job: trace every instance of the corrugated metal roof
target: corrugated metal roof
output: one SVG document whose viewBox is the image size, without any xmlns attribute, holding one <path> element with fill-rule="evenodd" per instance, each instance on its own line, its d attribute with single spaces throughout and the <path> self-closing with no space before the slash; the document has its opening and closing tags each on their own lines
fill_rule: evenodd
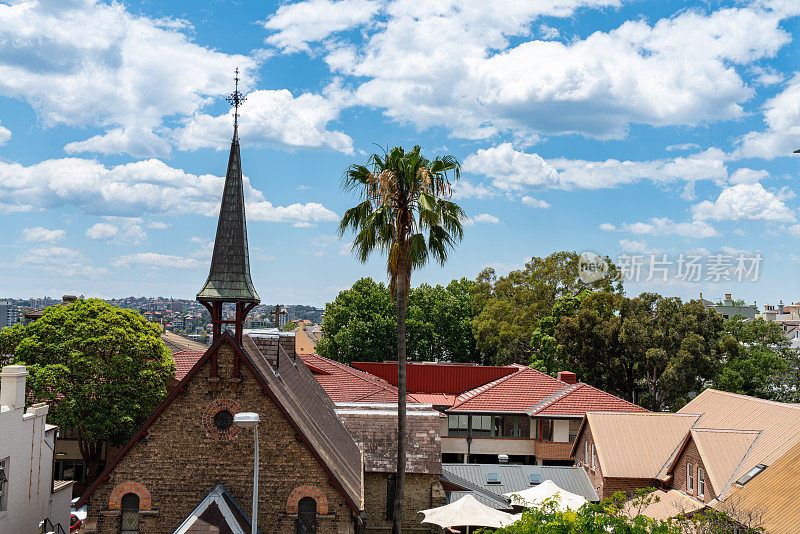
<svg viewBox="0 0 800 534">
<path fill-rule="evenodd" d="M 542 481 L 551 480 L 564 490 L 580 495 L 591 501 L 598 501 L 598 497 L 583 468 L 577 467 L 500 464 L 478 464 L 446 463 L 442 466 L 442 476 L 445 481 L 457 486 L 480 490 L 502 500 L 504 493 L 516 492 L 532 487 L 529 478 L 530 474 L 540 475 Z M 498 473 L 500 484 L 487 484 L 487 473 Z"/>
<path fill-rule="evenodd" d="M 697 426 L 708 428 L 744 430 L 758 430 L 762 431 L 734 475 L 745 473 L 758 464 L 771 465 L 800 441 L 800 406 L 792 404 L 775 402 L 711 389 L 707 389 L 680 410 L 679 413 L 698 413 L 703 414 Z M 708 452 L 712 456 L 717 452 L 712 449 Z"/>
<path fill-rule="evenodd" d="M 695 414 L 648 413 L 594 412 L 587 412 L 586 419 L 591 430 L 603 477 L 642 478 L 655 478 L 666 462 L 685 437 L 700 416 Z"/>
<path fill-rule="evenodd" d="M 492 366 L 481 366 L 465 364 L 407 362 L 407 392 L 412 393 L 436 393 L 459 394 L 515 372 L 518 368 L 511 366 L 500 367 Z M 397 362 L 351 362 L 352 366 L 379 377 L 396 386 L 397 382 Z"/>
<path fill-rule="evenodd" d="M 771 465 L 743 486 L 733 485 L 729 500 L 734 503 L 739 513 L 746 514 L 752 510 L 760 515 L 763 522 L 762 527 L 771 534 L 797 534 L 800 523 L 800 507 L 798 503 L 800 492 L 800 443 L 798 443 Z M 730 508 L 726 509 L 726 502 L 714 506 L 731 514 Z M 742 475 L 747 471 L 741 471 Z"/>
<path fill-rule="evenodd" d="M 662 521 L 681 514 L 694 512 L 705 507 L 705 505 L 699 501 L 686 495 L 683 492 L 673 489 L 667 491 L 657 490 L 649 495 L 654 499 L 649 505 L 639 510 L 640 514 Z M 636 513 L 637 509 L 633 507 L 633 501 L 626 502 L 626 511 L 629 513 Z"/>
<path fill-rule="evenodd" d="M 508 502 L 504 500 L 496 499 L 487 494 L 475 491 L 451 491 L 447 493 L 447 504 L 455 502 L 466 495 L 470 495 L 472 496 L 481 503 L 496 509 L 505 511 L 512 509 Z"/>
<path fill-rule="evenodd" d="M 746 431 L 711 429 L 692 429 L 691 435 L 694 442 L 702 459 L 712 485 L 715 495 L 721 496 L 745 456 L 759 436 L 759 431 Z"/>
</svg>

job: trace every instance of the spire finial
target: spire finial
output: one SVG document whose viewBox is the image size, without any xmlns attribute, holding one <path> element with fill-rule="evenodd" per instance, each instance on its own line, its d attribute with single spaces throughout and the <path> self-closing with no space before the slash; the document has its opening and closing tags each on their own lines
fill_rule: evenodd
<svg viewBox="0 0 800 534">
<path fill-rule="evenodd" d="M 226 99 L 235 109 L 234 122 L 234 137 L 237 137 L 238 129 L 238 109 L 241 104 L 246 101 L 246 97 L 242 93 L 238 91 L 239 77 L 239 71 L 238 66 L 235 70 L 235 88 L 234 92 L 229 95 Z"/>
</svg>

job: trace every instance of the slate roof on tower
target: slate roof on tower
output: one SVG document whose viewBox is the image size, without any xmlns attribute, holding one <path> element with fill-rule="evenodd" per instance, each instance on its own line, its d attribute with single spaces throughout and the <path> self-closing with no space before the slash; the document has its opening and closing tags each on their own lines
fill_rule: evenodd
<svg viewBox="0 0 800 534">
<path fill-rule="evenodd" d="M 242 172 L 238 133 L 238 126 L 235 126 L 231 147 L 210 270 L 207 281 L 197 295 L 197 300 L 213 300 L 229 302 L 259 302 L 260 299 L 252 282 L 250 272 Z"/>
</svg>

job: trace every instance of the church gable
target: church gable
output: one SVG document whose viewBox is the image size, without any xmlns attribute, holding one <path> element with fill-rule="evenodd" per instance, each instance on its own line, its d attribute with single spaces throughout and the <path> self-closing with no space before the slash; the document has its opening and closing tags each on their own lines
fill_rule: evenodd
<svg viewBox="0 0 800 534">
<path fill-rule="evenodd" d="M 249 358 L 240 366 L 238 379 L 234 374 L 236 358 L 242 355 L 231 336 L 225 334 L 213 348 L 216 358 L 206 354 L 179 385 L 142 434 L 100 478 L 102 482 L 87 491 L 90 516 L 98 517 L 99 532 L 118 532 L 122 511 L 111 507 L 112 497 L 135 486 L 149 493 L 149 509 L 141 508 L 140 522 L 149 528 L 140 528 L 140 532 L 171 532 L 187 517 L 213 486 L 223 484 L 238 502 L 251 503 L 253 450 L 252 432 L 232 425 L 232 416 L 239 411 L 258 412 L 261 420 L 259 427 L 260 442 L 259 527 L 265 531 L 278 532 L 292 529 L 294 520 L 286 509 L 292 492 L 301 487 L 313 487 L 323 495 L 329 514 L 328 522 L 346 522 L 351 520 L 351 513 L 345 496 L 330 482 L 330 476 L 281 410 L 267 394 L 257 369 L 251 369 Z M 213 359 L 217 367 L 216 378 L 211 373 Z"/>
</svg>

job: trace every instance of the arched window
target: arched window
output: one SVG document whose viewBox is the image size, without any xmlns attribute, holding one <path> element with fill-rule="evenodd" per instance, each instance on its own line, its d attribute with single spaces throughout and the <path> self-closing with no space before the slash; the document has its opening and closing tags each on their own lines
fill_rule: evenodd
<svg viewBox="0 0 800 534">
<path fill-rule="evenodd" d="M 298 501 L 298 514 L 296 524 L 296 530 L 297 534 L 316 534 L 317 520 L 316 522 L 317 505 L 316 501 L 310 497 L 304 497 Z"/>
<path fill-rule="evenodd" d="M 139 534 L 139 520 L 140 500 L 138 495 L 134 493 L 126 493 L 121 500 L 121 534 Z"/>
</svg>

